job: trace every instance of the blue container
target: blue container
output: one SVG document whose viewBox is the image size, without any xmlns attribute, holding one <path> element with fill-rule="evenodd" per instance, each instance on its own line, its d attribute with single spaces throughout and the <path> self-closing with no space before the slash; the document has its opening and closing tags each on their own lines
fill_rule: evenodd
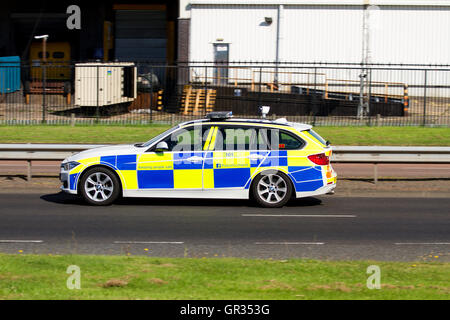
<svg viewBox="0 0 450 320">
<path fill-rule="evenodd" d="M 1 94 L 14 92 L 20 90 L 20 56 L 10 56 L 8 57 L 0 57 L 0 92 Z"/>
</svg>

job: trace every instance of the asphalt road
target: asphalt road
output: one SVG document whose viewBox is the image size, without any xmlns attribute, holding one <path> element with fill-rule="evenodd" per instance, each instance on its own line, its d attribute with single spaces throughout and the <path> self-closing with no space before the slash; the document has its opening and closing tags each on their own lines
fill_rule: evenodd
<svg viewBox="0 0 450 320">
<path fill-rule="evenodd" d="M 398 198 L 351 198 L 327 196 L 297 200 L 280 209 L 262 209 L 247 201 L 175 200 L 125 199 L 110 207 L 95 207 L 87 206 L 75 197 L 61 193 L 49 194 L 0 194 L 0 252 L 17 253 L 21 249 L 23 253 L 80 254 L 134 254 L 154 256 L 189 257 L 242 257 L 282 259 L 296 257 L 322 259 L 362 259 L 416 261 L 427 260 L 450 261 L 450 199 Z"/>
</svg>

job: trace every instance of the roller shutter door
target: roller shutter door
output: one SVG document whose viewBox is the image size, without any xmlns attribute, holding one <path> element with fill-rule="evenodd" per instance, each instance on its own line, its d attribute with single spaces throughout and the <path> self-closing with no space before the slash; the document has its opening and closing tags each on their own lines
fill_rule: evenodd
<svg viewBox="0 0 450 320">
<path fill-rule="evenodd" d="M 166 62 L 167 33 L 166 28 L 166 12 L 157 10 L 116 10 L 115 33 L 115 57 L 121 61 L 141 61 Z"/>
</svg>

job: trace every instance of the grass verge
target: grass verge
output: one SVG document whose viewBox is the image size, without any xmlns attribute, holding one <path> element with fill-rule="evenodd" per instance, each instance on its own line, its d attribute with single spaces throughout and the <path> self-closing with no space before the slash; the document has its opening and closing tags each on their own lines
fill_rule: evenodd
<svg viewBox="0 0 450 320">
<path fill-rule="evenodd" d="M 0 254 L 0 299 L 255 299 L 259 300 L 274 299 L 448 299 L 450 291 L 450 264 L 437 262 L 406 263 L 400 262 L 349 261 L 283 260 L 258 260 L 231 258 L 154 258 L 143 256 L 91 256 L 69 255 L 65 256 Z M 81 270 L 81 290 L 70 290 L 65 286 L 69 276 L 66 272 L 69 265 L 78 265 Z M 367 289 L 366 283 L 369 276 L 366 272 L 369 265 L 378 265 L 381 270 L 381 289 Z"/>
<path fill-rule="evenodd" d="M 142 142 L 147 141 L 170 127 L 166 125 L 136 126 L 107 126 L 103 125 L 91 126 L 75 126 L 31 125 L 29 126 L 0 126 L 0 143 L 71 143 L 94 144 L 116 144 Z M 316 127 L 315 130 L 325 138 L 331 141 L 333 145 L 394 145 L 441 146 L 450 146 L 450 128 L 397 127 Z"/>
</svg>

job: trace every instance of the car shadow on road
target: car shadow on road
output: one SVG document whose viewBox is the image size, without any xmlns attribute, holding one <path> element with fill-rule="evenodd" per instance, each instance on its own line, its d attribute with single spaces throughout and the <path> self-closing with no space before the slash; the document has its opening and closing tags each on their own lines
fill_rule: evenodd
<svg viewBox="0 0 450 320">
<path fill-rule="evenodd" d="M 73 195 L 60 191 L 62 192 L 51 194 L 49 194 L 43 195 L 39 198 L 45 201 L 60 204 L 66 204 L 85 205 L 89 205 L 86 203 L 80 198 L 75 195 Z"/>
<path fill-rule="evenodd" d="M 220 199 L 190 199 L 168 198 L 121 198 L 112 205 L 117 206 L 211 206 L 234 207 L 258 207 L 256 203 L 252 200 Z M 59 193 L 42 195 L 40 198 L 45 201 L 60 204 L 67 204 L 85 206 L 89 206 L 82 199 L 74 195 L 68 194 L 60 191 Z M 308 198 L 293 199 L 287 203 L 286 207 L 304 207 L 321 205 L 322 200 L 314 197 L 306 197 Z"/>
</svg>

